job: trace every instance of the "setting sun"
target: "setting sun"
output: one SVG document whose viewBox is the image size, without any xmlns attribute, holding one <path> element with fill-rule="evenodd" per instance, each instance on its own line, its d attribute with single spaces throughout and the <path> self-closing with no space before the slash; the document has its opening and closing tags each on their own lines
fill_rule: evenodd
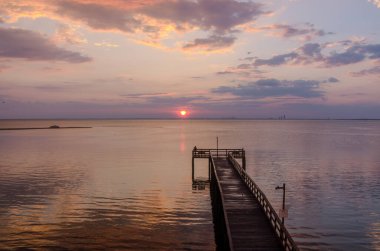
<svg viewBox="0 0 380 251">
<path fill-rule="evenodd" d="M 187 112 L 186 110 L 181 110 L 180 113 L 181 116 L 184 117 L 186 116 Z"/>
</svg>

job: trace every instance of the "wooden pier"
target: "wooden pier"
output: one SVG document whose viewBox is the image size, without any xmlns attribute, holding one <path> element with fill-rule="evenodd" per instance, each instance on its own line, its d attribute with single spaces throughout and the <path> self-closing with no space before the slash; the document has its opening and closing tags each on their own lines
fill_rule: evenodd
<svg viewBox="0 0 380 251">
<path fill-rule="evenodd" d="M 218 250 L 285 250 L 289 251 L 294 250 L 298 250 L 298 248 L 275 211 L 264 194 L 260 189 L 245 171 L 246 162 L 244 149 L 197 149 L 195 146 L 192 153 L 192 173 L 193 183 L 198 181 L 194 179 L 194 159 L 199 158 L 207 158 L 209 161 L 208 178 L 210 182 L 210 191 L 212 200 L 213 216 L 216 239 Z M 236 160 L 241 158 L 241 164 Z"/>
</svg>

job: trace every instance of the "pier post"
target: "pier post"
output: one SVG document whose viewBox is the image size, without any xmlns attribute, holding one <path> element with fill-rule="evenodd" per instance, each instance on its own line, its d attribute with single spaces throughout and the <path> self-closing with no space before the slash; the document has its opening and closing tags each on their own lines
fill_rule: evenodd
<svg viewBox="0 0 380 251">
<path fill-rule="evenodd" d="M 211 155 L 209 159 L 208 170 L 208 180 L 211 181 Z"/>
<path fill-rule="evenodd" d="M 192 180 L 194 183 L 194 153 L 193 151 L 192 160 Z"/>
<path fill-rule="evenodd" d="M 246 162 L 245 151 L 246 150 L 242 149 L 242 167 L 245 171 L 246 169 Z"/>
<path fill-rule="evenodd" d="M 218 136 L 216 137 L 217 141 L 217 158 L 219 158 L 219 154 L 218 156 L 219 151 L 218 148 L 219 150 L 218 144 L 219 146 L 218 141 L 219 143 L 218 138 Z"/>
</svg>

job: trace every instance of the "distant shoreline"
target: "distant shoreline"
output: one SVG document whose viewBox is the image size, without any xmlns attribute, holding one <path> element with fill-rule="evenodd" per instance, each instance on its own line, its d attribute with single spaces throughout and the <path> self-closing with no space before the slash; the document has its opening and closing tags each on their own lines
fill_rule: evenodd
<svg viewBox="0 0 380 251">
<path fill-rule="evenodd" d="M 29 128 L 0 128 L 0 130 L 31 130 L 48 129 L 56 130 L 59 129 L 78 129 L 93 128 L 91 127 L 61 127 L 57 128 L 47 127 L 31 127 Z"/>
</svg>

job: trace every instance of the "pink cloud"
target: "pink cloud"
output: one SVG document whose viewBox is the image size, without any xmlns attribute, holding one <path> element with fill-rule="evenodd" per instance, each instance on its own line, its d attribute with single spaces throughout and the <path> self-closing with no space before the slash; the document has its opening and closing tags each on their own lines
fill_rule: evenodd
<svg viewBox="0 0 380 251">
<path fill-rule="evenodd" d="M 57 0 L 55 1 L 19 1 L 0 3 L 0 9 L 6 9 L 5 16 L 9 17 L 8 22 L 14 21 L 21 17 L 37 18 L 42 16 L 58 20 L 65 23 L 69 22 L 85 24 L 89 28 L 100 31 L 118 31 L 129 35 L 140 41 L 152 45 L 159 44 L 161 39 L 168 36 L 172 33 L 176 34 L 198 30 L 206 32 L 208 38 L 197 38 L 191 42 L 184 42 L 186 49 L 192 48 L 203 49 L 207 51 L 218 50 L 230 47 L 235 41 L 234 33 L 239 30 L 241 25 L 248 24 L 266 13 L 262 4 L 251 2 L 243 2 L 236 0 L 155 0 L 130 1 L 114 0 L 104 2 L 92 0 Z M 141 38 L 142 34 L 146 38 Z"/>
</svg>

